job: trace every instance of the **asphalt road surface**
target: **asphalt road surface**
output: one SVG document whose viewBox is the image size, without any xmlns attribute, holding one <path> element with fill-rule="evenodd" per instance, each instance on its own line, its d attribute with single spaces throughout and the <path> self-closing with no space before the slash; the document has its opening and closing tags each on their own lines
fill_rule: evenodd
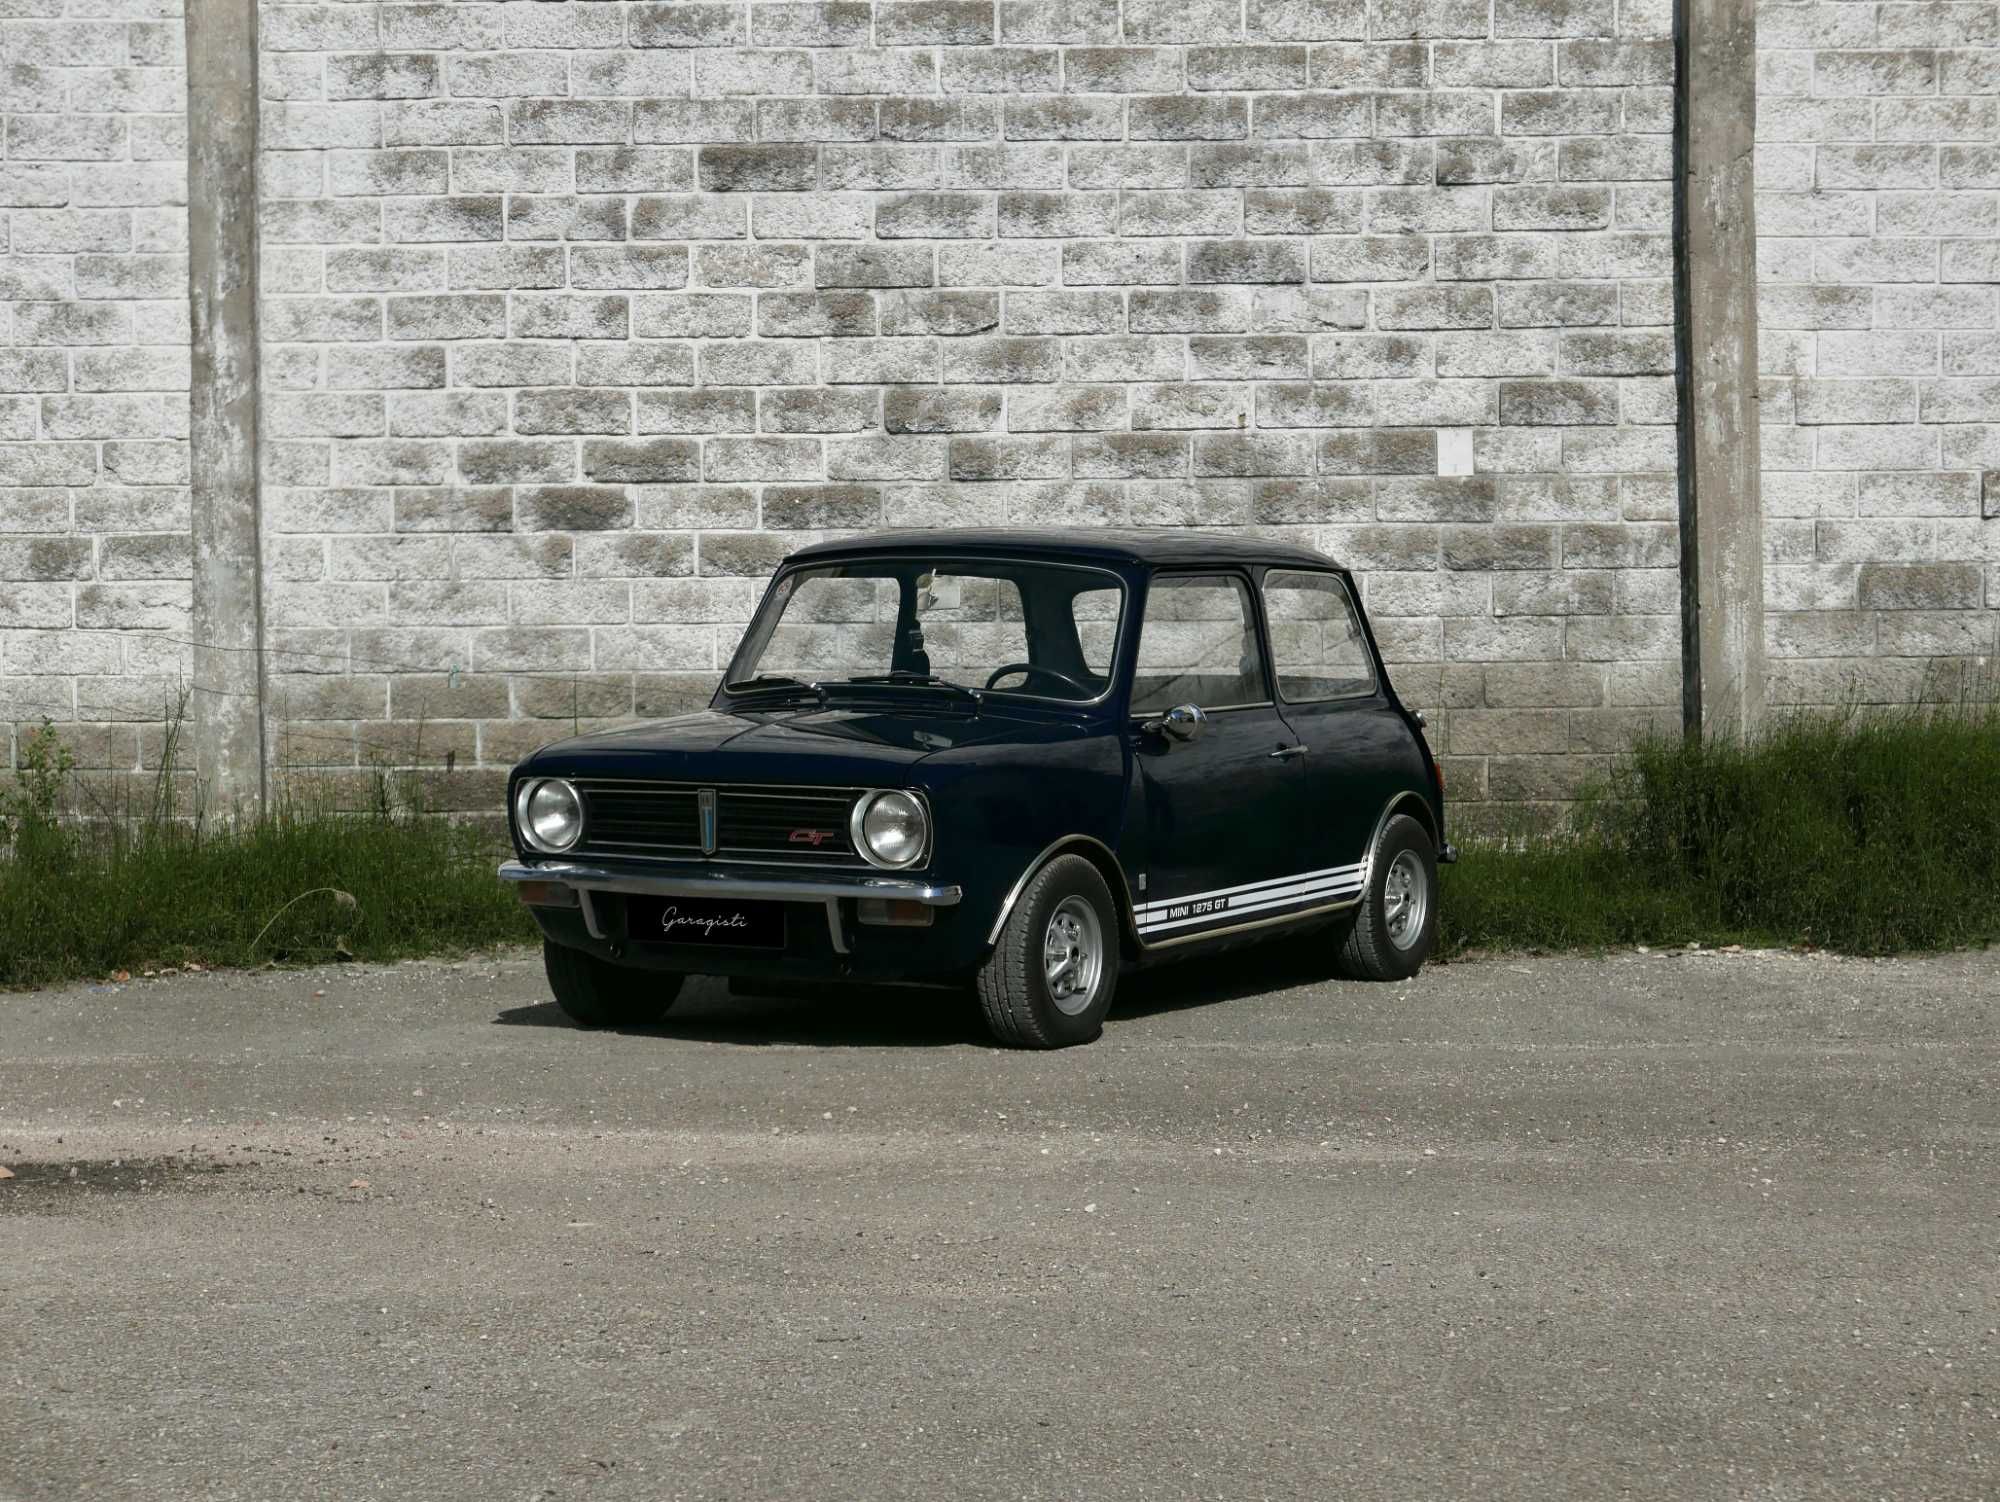
<svg viewBox="0 0 2000 1502">
<path fill-rule="evenodd" d="M 15 1499 L 905 1499 L 1976 1498 L 2000 1489 L 2000 955 L 1879 963 L 1792 955 L 1645 955 L 1456 963 L 1398 987 L 1324 983 L 1299 950 L 1261 950 L 1130 984 L 1100 1044 L 1052 1055 L 990 1050 L 969 1007 L 925 995 L 753 1000 L 695 987 L 665 1028 L 621 1035 L 573 1031 L 550 1004 L 537 959 L 177 978 L 0 997 L 0 1281 L 0 1498 Z"/>
</svg>

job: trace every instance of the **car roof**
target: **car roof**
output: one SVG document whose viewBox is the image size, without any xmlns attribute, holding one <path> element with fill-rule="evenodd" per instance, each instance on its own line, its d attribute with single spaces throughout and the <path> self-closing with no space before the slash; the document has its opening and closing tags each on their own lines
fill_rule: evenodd
<svg viewBox="0 0 2000 1502">
<path fill-rule="evenodd" d="M 791 555 L 791 561 L 825 560 L 886 554 L 970 554 L 1164 565 L 1235 564 L 1280 564 L 1321 568 L 1341 568 L 1334 560 L 1310 549 L 1248 532 L 1219 533 L 1184 529 L 928 529 L 865 534 L 810 545 Z"/>
</svg>

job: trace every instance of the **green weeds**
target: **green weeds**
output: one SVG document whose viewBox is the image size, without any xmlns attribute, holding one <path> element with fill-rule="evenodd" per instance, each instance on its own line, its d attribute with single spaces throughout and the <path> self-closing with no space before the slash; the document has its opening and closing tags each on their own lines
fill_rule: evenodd
<svg viewBox="0 0 2000 1502">
<path fill-rule="evenodd" d="M 2000 937 L 2000 712 L 1975 705 L 1874 716 L 1823 715 L 1782 722 L 1753 744 L 1655 739 L 1638 744 L 1606 785 L 1585 796 L 1561 831 L 1521 827 L 1496 839 L 1468 843 L 1463 861 L 1445 875 L 1442 909 L 1446 950 L 1599 948 L 1608 945 L 1748 942 L 1805 944 L 1863 954 L 1987 944 Z"/>
<path fill-rule="evenodd" d="M 1806 944 L 1862 954 L 1950 948 L 2000 940 L 2000 714 L 1990 705 L 1877 716 L 1839 715 L 1786 721 L 1753 744 L 1644 741 L 1560 823 L 1544 815 L 1463 845 L 1463 859 L 1444 874 L 1441 953 L 1729 942 Z M 34 985 L 186 964 L 239 965 L 346 957 L 380 961 L 533 940 L 534 925 L 493 874 L 501 850 L 490 831 L 428 815 L 389 771 L 359 812 L 292 797 L 259 822 L 223 824 L 179 807 L 166 771 L 113 811 L 94 804 L 55 732 L 47 727 L 22 737 L 11 780 L 0 780 L 0 988 Z"/>
<path fill-rule="evenodd" d="M 12 786 L 0 791 L 0 987 L 27 986 L 189 964 L 243 966 L 275 960 L 397 959 L 529 940 L 534 924 L 494 876 L 502 851 L 489 832 L 425 814 L 386 792 L 357 813 L 294 797 L 265 819 L 230 825 L 176 811 L 163 775 L 114 812 L 90 805 L 64 813 L 75 774 L 52 729 L 24 735 Z"/>
</svg>

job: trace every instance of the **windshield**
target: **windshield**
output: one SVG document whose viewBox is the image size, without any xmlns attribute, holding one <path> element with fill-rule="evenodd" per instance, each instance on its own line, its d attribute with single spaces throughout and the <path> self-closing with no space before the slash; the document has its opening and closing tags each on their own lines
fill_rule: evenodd
<svg viewBox="0 0 2000 1502">
<path fill-rule="evenodd" d="M 725 684 L 731 691 L 798 684 L 819 685 L 905 683 L 1079 702 L 1097 699 L 1108 690 L 1123 604 L 1123 586 L 1117 576 L 1097 569 L 1025 562 L 883 559 L 851 561 L 796 570 L 779 579 L 736 654 Z"/>
</svg>

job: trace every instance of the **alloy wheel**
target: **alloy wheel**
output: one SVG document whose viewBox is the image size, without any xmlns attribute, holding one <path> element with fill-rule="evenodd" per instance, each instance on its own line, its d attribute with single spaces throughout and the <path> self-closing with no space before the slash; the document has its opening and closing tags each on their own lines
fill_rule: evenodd
<svg viewBox="0 0 2000 1502">
<path fill-rule="evenodd" d="M 1390 942 L 1399 950 L 1407 951 L 1417 943 L 1424 931 L 1430 903 L 1429 877 L 1423 863 L 1415 851 L 1404 849 L 1395 856 L 1386 875 L 1383 896 L 1383 920 Z"/>
<path fill-rule="evenodd" d="M 1098 991 L 1104 971 L 1104 945 L 1102 924 L 1093 906 L 1080 896 L 1065 897 L 1051 913 L 1044 939 L 1045 977 L 1050 998 L 1058 1010 L 1071 1017 L 1088 1010 Z"/>
</svg>

